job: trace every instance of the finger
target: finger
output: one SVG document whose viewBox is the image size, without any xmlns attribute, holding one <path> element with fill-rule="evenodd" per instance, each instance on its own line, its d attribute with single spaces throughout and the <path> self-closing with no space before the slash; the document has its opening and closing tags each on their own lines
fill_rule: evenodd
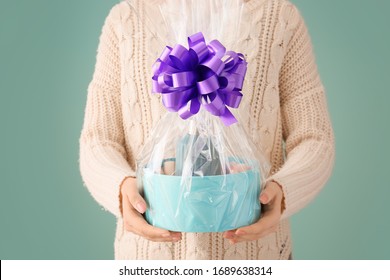
<svg viewBox="0 0 390 280">
<path fill-rule="evenodd" d="M 167 230 L 155 227 L 147 223 L 145 219 L 137 212 L 135 211 L 130 215 L 129 220 L 126 221 L 127 225 L 127 229 L 132 232 L 147 239 L 151 241 L 160 242 L 173 242 L 181 240 L 182 236 L 180 232 L 171 232 Z"/>
<path fill-rule="evenodd" d="M 232 229 L 234 230 L 229 230 L 224 232 L 223 235 L 224 238 L 229 239 L 234 237 L 235 235 L 235 233 L 236 229 Z"/>
<path fill-rule="evenodd" d="M 123 200 L 124 214 L 124 218 L 125 226 L 126 230 L 132 232 L 149 240 L 160 242 L 173 242 L 181 240 L 182 236 L 180 232 L 171 232 L 167 230 L 155 227 L 149 225 L 141 214 L 136 210 L 132 206 L 127 198 Z"/>
<path fill-rule="evenodd" d="M 267 216 L 267 217 L 260 220 L 256 223 L 252 225 L 245 227 L 237 229 L 237 230 L 233 235 L 229 236 L 228 240 L 229 239 L 234 240 L 237 242 L 246 241 L 250 241 L 259 239 L 275 231 L 276 231 L 278 224 L 278 219 L 271 216 Z"/>
<path fill-rule="evenodd" d="M 260 230 L 256 232 L 249 232 L 239 231 L 234 235 L 237 237 L 248 240 L 253 240 L 261 238 L 268 234 L 277 230 L 278 226 L 278 224 L 273 224 L 273 225 L 265 227 L 262 227 L 261 230 Z"/>
<path fill-rule="evenodd" d="M 181 240 L 182 235 L 178 232 L 171 232 L 167 230 L 155 227 L 147 223 L 142 217 L 139 217 L 133 221 L 133 227 L 137 229 L 138 235 L 139 235 L 151 241 L 160 242 L 173 242 Z"/>
<path fill-rule="evenodd" d="M 256 240 L 272 232 L 276 229 L 279 222 L 279 218 L 280 216 L 276 210 L 277 209 L 273 209 L 266 212 L 262 218 L 257 222 L 251 225 L 247 226 L 237 229 L 234 233 L 230 232 L 223 237 L 231 240 L 235 240 L 236 242 L 245 241 Z"/>
<path fill-rule="evenodd" d="M 255 240 L 259 239 L 267 235 L 272 232 L 276 231 L 280 218 L 280 213 L 278 210 L 278 206 L 280 209 L 281 203 L 276 199 L 279 190 L 271 184 L 265 187 L 260 196 L 260 203 L 265 204 L 263 208 L 265 210 L 262 215 L 258 222 L 248 226 L 243 227 L 238 229 L 234 232 L 229 231 L 224 234 L 224 238 L 228 239 L 234 244 L 238 242 L 246 241 Z"/>
<path fill-rule="evenodd" d="M 254 234 L 259 233 L 266 230 L 271 227 L 279 223 L 279 216 L 276 210 L 277 209 L 271 209 L 271 210 L 264 212 L 263 216 L 255 223 L 254 224 L 237 229 L 235 233 L 237 235 Z"/>
<path fill-rule="evenodd" d="M 127 196 L 129 201 L 133 208 L 137 210 L 139 213 L 143 214 L 146 210 L 147 208 L 145 200 L 143 198 L 140 194 L 136 185 L 131 185 L 128 190 L 127 192 Z"/>
<path fill-rule="evenodd" d="M 263 204 L 267 204 L 271 202 L 277 195 L 277 190 L 269 185 L 267 185 L 261 193 L 260 198 L 260 202 Z"/>
<path fill-rule="evenodd" d="M 233 238 L 229 239 L 229 241 L 232 241 L 231 244 L 235 244 L 241 242 L 245 242 L 257 240 L 263 238 L 268 235 L 276 231 L 274 228 L 269 228 L 269 229 L 263 232 L 259 235 L 250 235 L 240 236 L 236 236 Z"/>
</svg>

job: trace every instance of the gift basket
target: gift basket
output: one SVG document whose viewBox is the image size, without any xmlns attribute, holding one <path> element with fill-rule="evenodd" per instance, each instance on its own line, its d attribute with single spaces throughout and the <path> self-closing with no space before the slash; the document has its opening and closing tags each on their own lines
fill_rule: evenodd
<svg viewBox="0 0 390 280">
<path fill-rule="evenodd" d="M 154 94 L 160 95 L 167 112 L 154 128 L 137 157 L 137 175 L 139 188 L 148 205 L 145 218 L 152 225 L 173 231 L 186 232 L 220 232 L 252 224 L 260 218 L 261 207 L 259 197 L 263 182 L 269 171 L 269 164 L 258 147 L 254 146 L 240 123 L 238 108 L 243 97 L 242 90 L 247 68 L 247 63 L 243 54 L 233 51 L 237 43 L 242 6 L 242 0 L 163 0 L 150 2 L 147 8 L 153 15 L 146 22 L 150 31 L 165 36 L 157 35 L 162 40 L 166 40 L 165 46 L 151 68 L 152 74 L 151 81 Z M 163 19 L 164 26 L 159 20 Z"/>
</svg>

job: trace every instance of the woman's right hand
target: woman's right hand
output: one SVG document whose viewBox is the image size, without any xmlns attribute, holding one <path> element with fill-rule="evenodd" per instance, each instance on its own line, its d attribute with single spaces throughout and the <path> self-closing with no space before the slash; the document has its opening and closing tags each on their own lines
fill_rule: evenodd
<svg viewBox="0 0 390 280">
<path fill-rule="evenodd" d="M 182 237 L 181 232 L 173 232 L 152 226 L 148 224 L 142 215 L 146 210 L 147 206 L 145 201 L 139 193 L 138 191 L 136 178 L 127 177 L 121 185 L 120 195 L 121 203 L 121 209 L 124 222 L 125 229 L 128 231 L 143 237 L 151 241 L 160 242 L 173 242 L 180 241 Z"/>
</svg>

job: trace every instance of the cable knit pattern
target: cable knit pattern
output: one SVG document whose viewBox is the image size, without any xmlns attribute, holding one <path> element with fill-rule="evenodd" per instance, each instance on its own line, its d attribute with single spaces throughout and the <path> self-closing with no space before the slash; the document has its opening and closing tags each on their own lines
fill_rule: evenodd
<svg viewBox="0 0 390 280">
<path fill-rule="evenodd" d="M 244 97 L 241 105 L 237 112 L 249 135 L 257 146 L 263 149 L 272 164 L 272 173 L 268 180 L 276 180 L 283 188 L 286 207 L 276 232 L 256 241 L 231 245 L 223 238 L 221 233 L 184 233 L 182 242 L 174 243 L 155 243 L 125 231 L 119 208 L 119 186 L 126 176 L 135 176 L 137 154 L 154 126 L 165 112 L 159 95 L 151 95 L 151 66 L 163 47 L 146 27 L 145 18 L 145 6 L 141 0 L 132 0 L 133 10 L 125 0 L 116 4 L 108 15 L 103 26 L 96 58 L 95 72 L 89 85 L 84 124 L 80 139 L 80 169 L 84 183 L 98 203 L 118 218 L 115 242 L 115 259 L 287 259 L 292 250 L 289 217 L 303 208 L 314 199 L 329 178 L 334 162 L 334 137 L 327 109 L 325 91 L 319 76 L 309 32 L 297 7 L 287 0 L 246 0 L 242 24 L 248 27 L 240 34 L 238 52 L 245 54 L 249 64 L 243 91 Z"/>
</svg>

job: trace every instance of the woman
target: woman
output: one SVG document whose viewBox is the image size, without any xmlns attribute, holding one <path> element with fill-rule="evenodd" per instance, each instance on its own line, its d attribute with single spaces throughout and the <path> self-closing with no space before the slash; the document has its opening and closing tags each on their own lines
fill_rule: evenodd
<svg viewBox="0 0 390 280">
<path fill-rule="evenodd" d="M 243 29 L 239 39 L 239 45 L 248 62 L 246 85 L 243 90 L 244 98 L 239 109 L 243 116 L 240 120 L 255 144 L 263 149 L 272 165 L 271 173 L 260 196 L 264 211 L 260 220 L 252 225 L 222 233 L 184 233 L 172 232 L 149 225 L 142 216 L 148 206 L 137 191 L 135 158 L 152 128 L 166 111 L 159 97 L 151 95 L 150 67 L 162 48 L 147 27 L 147 6 L 142 0 L 134 0 L 131 7 L 127 1 L 123 1 L 112 8 L 104 24 L 100 38 L 93 78 L 89 85 L 84 124 L 80 139 L 80 167 L 83 180 L 94 198 L 106 209 L 115 215 L 118 220 L 115 241 L 115 259 L 291 259 L 292 248 L 289 218 L 307 205 L 320 191 L 330 176 L 334 160 L 334 139 L 326 102 L 325 91 L 320 79 L 308 30 L 298 9 L 288 0 L 244 0 Z"/>
</svg>

